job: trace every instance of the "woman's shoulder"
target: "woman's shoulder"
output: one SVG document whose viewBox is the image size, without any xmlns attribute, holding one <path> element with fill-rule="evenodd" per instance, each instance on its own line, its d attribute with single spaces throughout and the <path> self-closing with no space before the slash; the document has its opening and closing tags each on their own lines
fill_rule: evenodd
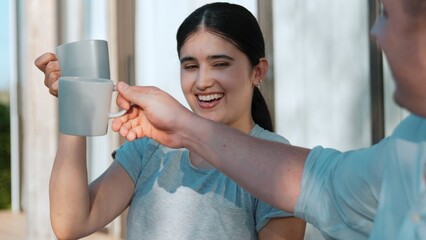
<svg viewBox="0 0 426 240">
<path fill-rule="evenodd" d="M 287 144 L 290 144 L 290 142 L 284 137 L 274 132 L 269 131 L 263 128 L 256 124 L 253 128 L 250 133 L 250 135 L 256 137 L 266 140 L 279 142 Z"/>
</svg>

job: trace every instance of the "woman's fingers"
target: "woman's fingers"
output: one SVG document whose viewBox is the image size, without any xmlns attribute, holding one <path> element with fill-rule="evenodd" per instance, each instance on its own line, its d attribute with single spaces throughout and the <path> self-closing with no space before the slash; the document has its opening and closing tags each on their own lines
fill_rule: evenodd
<svg viewBox="0 0 426 240">
<path fill-rule="evenodd" d="M 44 81 L 44 85 L 49 88 L 49 93 L 57 97 L 58 93 L 58 86 L 57 82 L 58 80 L 61 75 L 59 64 L 57 60 L 56 55 L 52 53 L 45 53 L 39 57 L 35 60 L 35 64 L 45 75 Z"/>
</svg>

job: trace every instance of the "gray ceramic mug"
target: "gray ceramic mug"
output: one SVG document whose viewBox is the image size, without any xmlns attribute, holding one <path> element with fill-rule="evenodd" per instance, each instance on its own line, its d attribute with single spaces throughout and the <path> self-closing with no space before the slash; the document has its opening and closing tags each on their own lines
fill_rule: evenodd
<svg viewBox="0 0 426 240">
<path fill-rule="evenodd" d="M 89 136 L 96 136 L 105 135 L 107 131 L 109 119 L 119 117 L 125 114 L 127 110 L 122 110 L 117 113 L 111 113 L 110 110 L 112 96 L 115 89 L 113 81 L 109 79 L 85 77 L 75 77 L 63 76 L 58 79 L 59 117 L 59 128 L 60 132 L 68 135 Z"/>
<path fill-rule="evenodd" d="M 109 54 L 107 41 L 103 40 L 83 40 L 67 43 L 66 43 L 56 47 L 56 53 L 61 71 L 61 76 L 95 77 L 100 78 L 110 79 Z"/>
</svg>

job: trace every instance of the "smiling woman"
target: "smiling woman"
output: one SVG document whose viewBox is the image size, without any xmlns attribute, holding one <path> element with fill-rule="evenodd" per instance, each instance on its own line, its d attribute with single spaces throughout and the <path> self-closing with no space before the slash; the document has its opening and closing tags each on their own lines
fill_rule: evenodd
<svg viewBox="0 0 426 240">
<path fill-rule="evenodd" d="M 149 172 L 156 176 L 147 187 L 142 184 L 141 177 L 131 174 L 137 190 L 132 202 L 130 210 L 136 212 L 128 218 L 128 229 L 137 229 L 137 223 L 147 214 L 137 208 L 144 205 L 166 218 L 183 232 L 189 231 L 193 227 L 202 230 L 195 235 L 191 234 L 189 238 L 209 239 L 208 233 L 214 229 L 221 229 L 211 238 L 232 239 L 234 235 L 239 239 L 270 239 L 274 236 L 278 239 L 288 238 L 295 239 L 303 239 L 305 226 L 304 222 L 272 207 L 255 198 L 215 169 L 198 155 L 185 149 L 169 151 L 164 155 L 165 148 L 147 139 L 142 139 L 124 144 L 116 153 L 115 158 L 128 172 L 140 171 Z M 263 37 L 255 17 L 242 6 L 224 3 L 215 3 L 202 6 L 189 15 L 180 26 L 176 35 L 178 55 L 180 59 L 181 88 L 186 99 L 193 112 L 205 118 L 228 125 L 234 128 L 257 137 L 287 143 L 286 139 L 271 132 L 272 128 L 271 120 L 266 104 L 257 87 L 260 81 L 265 78 L 269 65 L 265 57 Z M 172 218 L 167 213 L 171 202 L 180 207 L 187 188 L 195 192 L 190 198 L 184 197 L 186 210 L 193 214 L 178 217 L 192 223 L 193 226 L 182 226 L 173 220 L 182 213 L 176 212 Z M 145 192 L 162 192 L 152 181 L 162 183 L 160 187 L 168 189 L 172 185 L 174 190 L 168 190 L 169 194 L 146 194 L 152 197 L 143 196 Z M 129 152 L 140 151 L 136 149 L 144 149 L 153 154 L 149 158 L 158 159 L 154 161 L 145 158 L 143 151 L 136 156 L 129 156 Z M 128 231 L 129 236 L 139 236 L 143 234 L 132 231 Z M 198 206 L 201 199 L 203 203 L 196 213 L 194 208 Z M 166 205 L 158 203 L 164 198 L 168 199 Z M 205 223 L 204 217 L 211 219 L 209 224 Z M 157 236 L 163 233 L 153 232 Z M 152 205 L 153 197 L 156 203 Z M 221 227 L 225 222 L 227 227 Z M 163 165 L 160 170 L 158 164 Z M 201 192 L 205 196 L 198 196 Z M 255 212 L 254 216 L 248 213 Z M 142 158 L 142 162 L 136 159 Z M 256 111 L 252 112 L 253 107 Z"/>
<path fill-rule="evenodd" d="M 100 229 L 129 207 L 126 238 L 131 239 L 143 238 L 152 239 L 304 239 L 305 223 L 291 214 L 273 207 L 253 196 L 211 165 L 197 154 L 185 148 L 175 149 L 168 148 L 149 138 L 144 138 L 124 143 L 113 153 L 114 161 L 105 172 L 93 182 L 88 184 L 86 162 L 86 137 L 60 134 L 57 153 L 51 176 L 50 187 L 51 220 L 55 234 L 60 238 L 80 238 Z M 195 113 L 205 118 L 225 124 L 256 137 L 288 144 L 288 140 L 268 130 L 273 124 L 263 126 L 252 114 L 253 95 L 260 94 L 257 87 L 268 71 L 268 62 L 265 57 L 263 36 L 255 17 L 245 8 L 239 5 L 224 3 L 213 3 L 202 6 L 189 15 L 178 30 L 177 37 L 178 49 L 181 65 L 181 86 L 188 103 Z M 60 70 L 54 54 L 48 53 L 41 56 L 34 62 L 45 74 L 45 80 L 50 88 L 54 87 Z M 258 115 L 270 123 L 269 113 L 265 111 Z M 267 110 L 263 100 L 261 107 Z"/>
</svg>

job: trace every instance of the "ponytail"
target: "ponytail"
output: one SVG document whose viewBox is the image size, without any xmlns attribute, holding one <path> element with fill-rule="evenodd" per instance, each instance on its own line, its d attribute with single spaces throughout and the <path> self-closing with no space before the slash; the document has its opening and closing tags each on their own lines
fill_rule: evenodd
<svg viewBox="0 0 426 240">
<path fill-rule="evenodd" d="M 261 127 L 267 130 L 272 132 L 274 131 L 273 126 L 272 119 L 265 100 L 260 91 L 258 87 L 254 87 L 254 91 L 253 94 L 251 111 L 252 113 L 252 117 L 255 123 L 259 125 Z"/>
</svg>

